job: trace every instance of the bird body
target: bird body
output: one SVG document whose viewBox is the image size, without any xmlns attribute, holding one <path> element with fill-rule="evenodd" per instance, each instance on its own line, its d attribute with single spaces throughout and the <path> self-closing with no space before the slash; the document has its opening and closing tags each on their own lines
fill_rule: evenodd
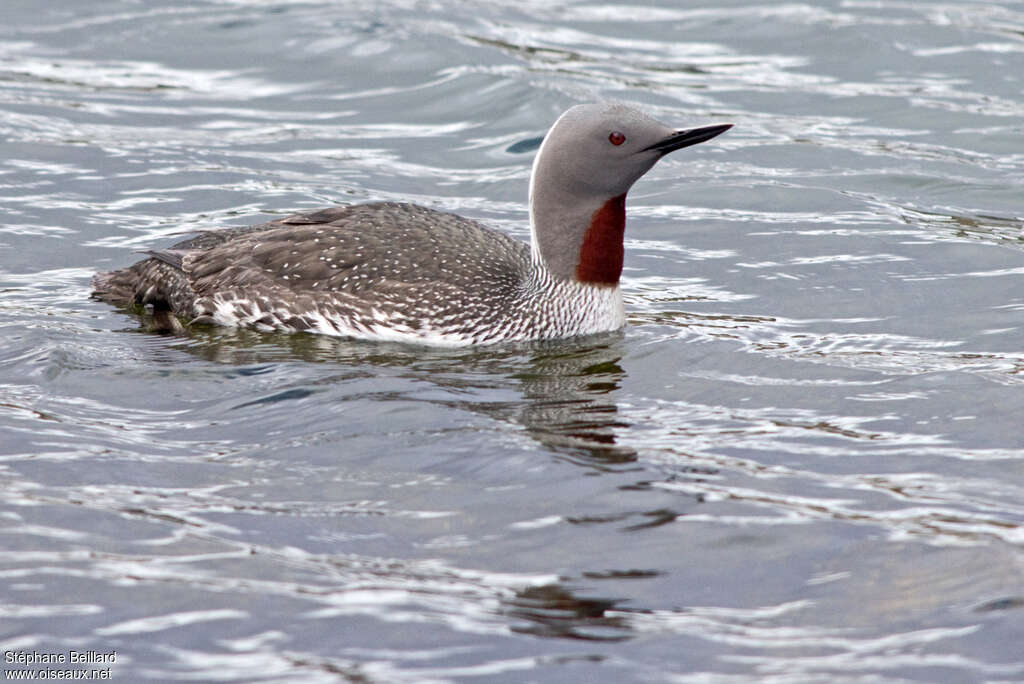
<svg viewBox="0 0 1024 684">
<path fill-rule="evenodd" d="M 208 232 L 164 250 L 153 250 L 148 258 L 124 269 L 95 276 L 95 294 L 109 301 L 144 305 L 198 323 L 454 346 L 570 337 L 619 329 L 626 323 L 619 279 L 622 270 L 626 191 L 666 152 L 712 138 L 730 127 L 723 125 L 677 132 L 624 105 L 581 105 L 568 110 L 553 126 L 537 154 L 530 184 L 531 244 L 515 240 L 474 220 L 412 204 L 384 202 L 331 208 L 291 216 L 255 226 Z"/>
</svg>

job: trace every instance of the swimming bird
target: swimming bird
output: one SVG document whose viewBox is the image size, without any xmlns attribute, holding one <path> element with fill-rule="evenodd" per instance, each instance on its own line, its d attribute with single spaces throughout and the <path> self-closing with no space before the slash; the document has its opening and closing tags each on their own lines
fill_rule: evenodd
<svg viewBox="0 0 1024 684">
<path fill-rule="evenodd" d="M 575 105 L 559 117 L 544 138 L 533 163 L 529 189 L 530 245 L 458 215 L 407 203 L 381 202 L 326 208 L 247 227 L 206 232 L 169 248 L 147 252 L 149 257 L 127 268 L 94 276 L 95 296 L 119 305 L 145 305 L 171 321 L 178 317 L 192 324 L 212 324 L 452 346 L 563 338 L 617 330 L 626 324 L 620 282 L 623 263 L 626 195 L 631 186 L 669 152 L 710 140 L 731 128 L 731 123 L 676 130 L 633 108 L 616 102 Z"/>
</svg>

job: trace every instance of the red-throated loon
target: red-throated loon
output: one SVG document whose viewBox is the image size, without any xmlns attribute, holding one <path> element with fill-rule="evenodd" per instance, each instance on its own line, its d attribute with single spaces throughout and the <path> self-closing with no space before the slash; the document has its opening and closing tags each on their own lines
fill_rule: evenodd
<svg viewBox="0 0 1024 684">
<path fill-rule="evenodd" d="M 96 295 L 114 303 L 147 305 L 190 321 L 265 330 L 302 331 L 367 339 L 403 341 L 452 346 L 571 337 L 620 329 L 626 323 L 619 280 L 622 269 L 626 192 L 666 153 L 709 140 L 731 128 L 730 123 L 676 131 L 637 110 L 621 104 L 587 104 L 571 107 L 555 122 L 538 150 L 532 169 L 529 198 L 531 241 L 529 245 L 466 218 L 412 204 L 376 203 L 323 209 L 249 227 L 208 232 L 164 250 L 153 250 L 148 258 L 122 270 L 95 276 Z"/>
</svg>

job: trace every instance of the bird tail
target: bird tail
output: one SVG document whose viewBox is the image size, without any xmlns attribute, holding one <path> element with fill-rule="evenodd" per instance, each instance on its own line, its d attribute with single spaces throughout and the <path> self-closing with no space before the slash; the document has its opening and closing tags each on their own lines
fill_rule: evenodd
<svg viewBox="0 0 1024 684">
<path fill-rule="evenodd" d="M 92 278 L 93 296 L 100 300 L 119 305 L 127 305 L 134 302 L 139 282 L 138 275 L 129 269 L 124 269 L 115 271 L 96 273 Z"/>
</svg>

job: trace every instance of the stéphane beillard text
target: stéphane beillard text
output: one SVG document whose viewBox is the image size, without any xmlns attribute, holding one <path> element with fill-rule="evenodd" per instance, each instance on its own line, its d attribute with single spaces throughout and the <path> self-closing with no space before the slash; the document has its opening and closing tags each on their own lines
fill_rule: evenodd
<svg viewBox="0 0 1024 684">
<path fill-rule="evenodd" d="M 3 661 L 7 664 L 29 665 L 38 664 L 104 664 L 115 663 L 117 658 L 116 651 L 107 652 L 87 651 L 45 652 L 30 650 L 28 651 L 4 651 Z"/>
</svg>

